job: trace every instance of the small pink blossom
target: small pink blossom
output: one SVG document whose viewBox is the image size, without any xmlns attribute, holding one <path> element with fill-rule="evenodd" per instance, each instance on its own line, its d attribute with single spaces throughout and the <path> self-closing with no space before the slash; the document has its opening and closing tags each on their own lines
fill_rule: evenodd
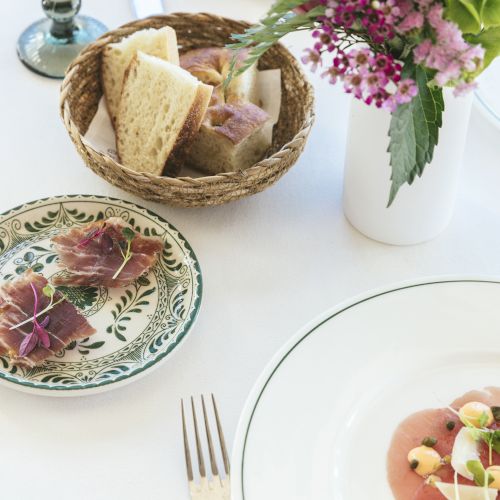
<svg viewBox="0 0 500 500">
<path fill-rule="evenodd" d="M 403 18 L 402 22 L 398 24 L 397 30 L 402 33 L 406 33 L 412 30 L 416 30 L 422 28 L 424 24 L 424 17 L 422 13 L 418 11 L 413 11 Z"/>
</svg>

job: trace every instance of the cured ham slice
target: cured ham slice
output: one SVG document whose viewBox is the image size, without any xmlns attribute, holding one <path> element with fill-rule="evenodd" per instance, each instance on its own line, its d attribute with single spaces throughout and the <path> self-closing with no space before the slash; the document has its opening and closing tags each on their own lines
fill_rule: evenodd
<svg viewBox="0 0 500 500">
<path fill-rule="evenodd" d="M 96 331 L 71 303 L 64 299 L 45 314 L 38 314 L 37 321 L 44 321 L 44 329 L 48 334 L 48 344 L 45 348 L 40 342 L 28 353 L 24 356 L 20 355 L 22 343 L 33 330 L 33 321 L 29 321 L 24 325 L 11 328 L 34 316 L 35 298 L 34 291 L 36 291 L 38 299 L 37 313 L 42 311 L 50 304 L 50 298 L 43 294 L 43 288 L 49 283 L 44 277 L 29 270 L 15 280 L 4 284 L 0 289 L 0 355 L 7 355 L 14 364 L 32 367 L 41 364 L 44 360 L 60 351 L 72 341 L 82 339 L 93 335 Z M 54 303 L 58 302 L 63 296 L 56 291 L 53 297 Z"/>
<path fill-rule="evenodd" d="M 61 264 L 69 273 L 53 277 L 53 284 L 58 285 L 123 287 L 128 285 L 151 268 L 156 262 L 164 246 L 163 241 L 157 237 L 145 237 L 136 232 L 125 222 L 120 218 L 114 217 L 103 221 L 93 222 L 82 228 L 72 228 L 68 232 L 57 235 L 52 240 Z M 130 241 L 130 258 L 122 268 L 127 247 Z"/>
<path fill-rule="evenodd" d="M 426 483 L 424 479 L 417 474 L 409 467 L 408 458 L 408 451 L 420 445 L 423 439 L 429 435 L 438 440 L 434 447 L 441 457 L 451 455 L 456 436 L 463 426 L 456 414 L 446 408 L 437 408 L 420 411 L 409 416 L 399 425 L 393 436 L 387 456 L 387 462 L 388 480 L 396 500 L 443 500 L 444 496 L 438 489 Z M 500 405 L 500 388 L 488 388 L 481 391 L 472 391 L 452 402 L 450 406 L 457 410 L 466 403 L 473 401 L 481 402 L 489 406 Z M 446 483 L 454 483 L 454 471 L 451 465 L 446 464 L 433 474 Z M 487 445 L 482 441 L 478 443 L 481 460 L 485 468 L 489 466 Z M 474 485 L 474 482 L 458 475 L 458 483 L 465 485 Z M 493 453 L 491 465 L 500 465 L 500 455 Z M 451 421 L 456 424 L 450 431 L 446 424 Z M 492 429 L 496 429 L 496 424 L 493 424 Z"/>
</svg>

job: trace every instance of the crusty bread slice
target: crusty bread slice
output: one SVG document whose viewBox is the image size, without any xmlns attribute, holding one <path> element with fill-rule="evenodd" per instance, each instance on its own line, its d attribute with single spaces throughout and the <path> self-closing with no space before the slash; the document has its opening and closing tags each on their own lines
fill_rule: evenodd
<svg viewBox="0 0 500 500">
<path fill-rule="evenodd" d="M 148 55 L 139 51 L 130 64 L 125 76 L 116 123 L 117 151 L 123 165 L 135 171 L 146 172 L 156 175 L 175 175 L 175 169 L 168 169 L 178 160 L 183 148 L 197 133 L 209 104 L 213 87 L 202 83 L 188 72 L 178 66 L 153 56 Z"/>
<path fill-rule="evenodd" d="M 220 104 L 224 101 L 222 90 L 222 85 L 229 73 L 232 60 L 235 53 L 233 50 L 222 47 L 196 48 L 181 55 L 180 60 L 180 65 L 204 83 L 215 86 L 214 97 L 218 97 L 211 104 Z M 256 64 L 253 64 L 244 72 L 231 80 L 225 93 L 228 98 L 233 101 L 239 100 L 246 101 L 259 105 L 258 98 L 257 79 L 258 73 Z M 236 69 L 240 68 L 248 55 L 248 50 L 241 50 L 235 54 L 237 58 L 235 68 Z"/>
<path fill-rule="evenodd" d="M 105 45 L 102 56 L 102 78 L 107 107 L 113 124 L 115 124 L 125 71 L 138 50 L 150 55 L 156 56 L 175 64 L 179 65 L 179 57 L 175 30 L 170 27 L 166 26 L 160 29 L 151 28 L 138 31 L 116 43 Z"/>
<path fill-rule="evenodd" d="M 270 135 L 268 128 L 272 126 L 269 115 L 263 110 L 251 102 L 241 102 L 227 103 L 209 107 L 200 129 L 188 152 L 187 160 L 190 165 L 206 173 L 213 175 L 224 172 L 231 172 L 245 169 L 260 161 L 271 145 L 269 139 Z"/>
</svg>

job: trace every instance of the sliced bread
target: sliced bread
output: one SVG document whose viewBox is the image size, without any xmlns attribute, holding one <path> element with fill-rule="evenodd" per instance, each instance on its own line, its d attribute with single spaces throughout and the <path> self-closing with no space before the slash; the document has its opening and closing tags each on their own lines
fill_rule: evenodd
<svg viewBox="0 0 500 500">
<path fill-rule="evenodd" d="M 218 96 L 212 104 L 220 104 L 223 99 L 222 89 L 222 85 L 229 73 L 231 62 L 235 53 L 233 50 L 222 47 L 196 48 L 181 55 L 180 60 L 180 65 L 204 83 L 215 86 L 214 97 Z M 236 100 L 247 101 L 259 105 L 258 99 L 257 80 L 258 72 L 255 64 L 240 75 L 235 77 L 231 80 L 225 93 L 227 97 L 234 101 Z M 248 51 L 242 50 L 236 53 L 236 70 L 240 67 L 248 55 Z"/>
<path fill-rule="evenodd" d="M 120 160 L 124 166 L 133 170 L 158 175 L 175 175 L 176 171 L 175 165 L 181 156 L 183 149 L 197 133 L 209 104 L 212 92 L 212 87 L 203 83 L 179 66 L 139 51 L 132 60 L 125 75 L 116 124 L 117 149 Z"/>
<path fill-rule="evenodd" d="M 116 43 L 105 45 L 102 56 L 102 80 L 107 107 L 113 124 L 115 124 L 119 105 L 125 71 L 138 50 L 168 61 L 174 64 L 179 64 L 179 57 L 175 30 L 167 26 L 160 29 L 151 28 L 138 31 Z"/>
<path fill-rule="evenodd" d="M 263 110 L 252 103 L 241 101 L 210 106 L 199 131 L 188 152 L 188 164 L 206 173 L 213 175 L 223 172 L 231 172 L 246 169 L 262 159 L 264 155 L 271 145 L 270 140 L 269 127 L 273 127 L 269 115 Z"/>
</svg>

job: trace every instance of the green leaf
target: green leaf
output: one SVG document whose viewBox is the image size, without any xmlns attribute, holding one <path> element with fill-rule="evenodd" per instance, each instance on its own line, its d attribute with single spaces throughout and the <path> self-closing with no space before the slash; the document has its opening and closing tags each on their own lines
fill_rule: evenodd
<svg viewBox="0 0 500 500">
<path fill-rule="evenodd" d="M 481 30 L 480 7 L 478 0 L 447 0 L 446 2 L 445 17 L 457 24 L 463 33 L 477 33 Z"/>
<path fill-rule="evenodd" d="M 438 88 L 432 88 L 428 85 L 432 77 L 420 66 L 415 65 L 407 59 L 403 71 L 403 78 L 411 78 L 416 81 L 419 92 L 410 103 L 401 105 L 393 112 L 389 131 L 390 140 L 388 150 L 391 156 L 390 164 L 392 168 L 391 180 L 392 182 L 388 205 L 392 204 L 401 186 L 406 183 L 412 184 L 416 176 L 421 176 L 427 163 L 432 160 L 434 149 L 438 142 L 439 129 L 442 124 L 442 115 L 444 108 L 442 89 Z"/>
<path fill-rule="evenodd" d="M 496 430 L 491 433 L 492 434 L 491 439 L 491 444 L 492 448 L 495 452 L 500 453 L 500 431 Z"/>
<path fill-rule="evenodd" d="M 132 240 L 135 236 L 135 232 L 130 228 L 129 227 L 125 227 L 122 229 L 122 233 L 124 237 L 125 237 L 127 241 L 132 241 Z"/>
<path fill-rule="evenodd" d="M 235 33 L 230 36 L 236 42 L 226 45 L 230 48 L 236 50 L 249 49 L 248 55 L 245 61 L 241 64 L 239 68 L 236 68 L 236 56 L 232 60 L 229 73 L 224 83 L 225 90 L 232 78 L 241 74 L 258 61 L 263 54 L 283 37 L 288 33 L 303 30 L 311 30 L 315 25 L 317 17 L 323 14 L 325 10 L 325 6 L 321 5 L 315 7 L 305 13 L 297 13 L 292 10 L 305 3 L 304 1 L 294 0 L 277 0 L 273 5 L 263 20 L 258 24 L 246 29 L 243 33 Z"/>
<path fill-rule="evenodd" d="M 494 479 L 492 475 L 486 472 L 482 464 L 479 460 L 470 460 L 466 462 L 466 466 L 469 471 L 473 475 L 475 483 L 479 486 L 485 486 L 487 480 L 488 486 Z M 486 480 L 485 474 L 487 474 L 487 478 Z"/>
<path fill-rule="evenodd" d="M 496 422 L 500 422 L 500 406 L 492 406 L 491 409 L 493 416 Z"/>
<path fill-rule="evenodd" d="M 42 290 L 43 293 L 46 297 L 51 298 L 53 295 L 55 291 L 55 289 L 51 284 L 47 284 Z"/>
<path fill-rule="evenodd" d="M 481 18 L 485 28 L 495 27 L 500 25 L 500 0 L 483 0 L 483 3 L 481 11 Z"/>
<path fill-rule="evenodd" d="M 483 412 L 480 416 L 478 420 L 479 426 L 483 428 L 485 426 L 488 421 L 488 414 L 485 412 Z"/>
<path fill-rule="evenodd" d="M 500 26 L 496 27 L 490 28 L 477 35 L 469 35 L 465 37 L 468 42 L 474 44 L 480 44 L 485 50 L 484 65 L 483 63 L 482 71 L 497 57 L 500 55 Z"/>
</svg>

